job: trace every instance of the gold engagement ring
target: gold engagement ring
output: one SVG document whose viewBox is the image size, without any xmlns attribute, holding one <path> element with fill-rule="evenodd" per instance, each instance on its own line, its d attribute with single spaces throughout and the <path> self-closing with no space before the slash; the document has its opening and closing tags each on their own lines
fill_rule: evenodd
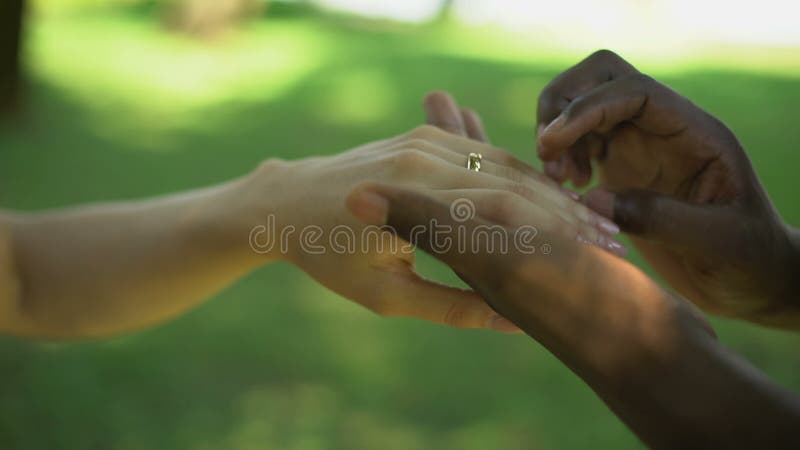
<svg viewBox="0 0 800 450">
<path fill-rule="evenodd" d="M 482 155 L 479 153 L 469 153 L 466 168 L 472 171 L 479 172 L 481 168 Z"/>
</svg>

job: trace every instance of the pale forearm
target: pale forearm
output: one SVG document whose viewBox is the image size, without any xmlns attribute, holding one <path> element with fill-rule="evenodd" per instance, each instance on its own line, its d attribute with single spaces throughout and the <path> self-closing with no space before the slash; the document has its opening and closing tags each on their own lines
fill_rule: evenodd
<svg viewBox="0 0 800 450">
<path fill-rule="evenodd" d="M 119 333 L 151 325 L 177 315 L 211 296 L 268 259 L 248 251 L 246 230 L 234 204 L 242 181 L 238 180 L 218 186 L 150 200 L 105 204 L 32 214 L 4 215 L 13 257 L 14 274 L 20 287 L 16 296 L 6 295 L 1 327 L 7 333 L 49 337 L 92 337 Z"/>
</svg>

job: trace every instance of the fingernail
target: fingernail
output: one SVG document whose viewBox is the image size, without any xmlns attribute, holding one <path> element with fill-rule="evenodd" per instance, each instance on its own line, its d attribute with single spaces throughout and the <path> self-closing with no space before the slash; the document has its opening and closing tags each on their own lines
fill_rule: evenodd
<svg viewBox="0 0 800 450">
<path fill-rule="evenodd" d="M 495 315 L 490 320 L 490 328 L 496 331 L 507 333 L 519 333 L 521 330 L 513 323 L 507 319 L 499 315 Z"/>
<path fill-rule="evenodd" d="M 561 191 L 569 197 L 575 201 L 580 201 L 580 195 L 572 190 L 567 188 L 561 187 Z"/>
<path fill-rule="evenodd" d="M 611 235 L 615 235 L 620 233 L 620 229 L 618 225 L 611 221 L 603 217 L 598 215 L 597 218 L 597 227 L 606 233 Z"/>
<path fill-rule="evenodd" d="M 364 223 L 372 225 L 385 225 L 388 213 L 388 201 L 383 197 L 373 192 L 364 190 L 353 195 L 350 200 L 350 207 L 351 211 L 358 219 Z"/>
<path fill-rule="evenodd" d="M 537 137 L 542 135 L 544 131 L 545 127 L 545 125 L 544 124 L 540 124 L 537 126 L 536 135 Z"/>
<path fill-rule="evenodd" d="M 627 248 L 618 241 L 609 238 L 606 247 L 609 251 L 619 256 L 623 257 L 627 255 Z"/>
<path fill-rule="evenodd" d="M 548 125 L 547 125 L 543 131 L 543 133 L 548 133 L 556 131 L 563 127 L 566 121 L 566 117 L 563 115 L 559 115 L 559 116 Z"/>
</svg>

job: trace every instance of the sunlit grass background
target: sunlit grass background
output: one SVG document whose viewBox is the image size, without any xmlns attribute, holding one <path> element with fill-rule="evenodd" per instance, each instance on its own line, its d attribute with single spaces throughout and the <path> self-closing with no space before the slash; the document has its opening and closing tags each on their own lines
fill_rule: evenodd
<svg viewBox="0 0 800 450">
<path fill-rule="evenodd" d="M 381 319 L 315 285 L 305 274 L 283 264 L 263 268 L 201 307 L 174 322 L 130 336 L 103 342 L 52 344 L 0 339 L 0 449 L 532 449 L 640 448 L 638 442 L 581 381 L 527 337 L 447 329 L 409 320 Z M 137 198 L 206 185 L 240 175 L 266 157 L 298 158 L 339 152 L 365 142 L 403 132 L 423 121 L 419 100 L 430 89 L 446 89 L 482 113 L 493 140 L 533 163 L 533 133 L 536 95 L 553 76 L 585 55 L 594 44 L 564 49 L 531 38 L 449 22 L 411 25 L 339 17 L 290 8 L 208 42 L 166 33 L 145 7 L 33 15 L 26 43 L 28 83 L 23 114 L 0 128 L 0 207 L 32 210 L 100 200 Z M 796 108 L 800 101 L 800 59 L 795 48 L 731 47 L 666 57 L 633 50 L 632 61 L 723 119 L 740 136 L 767 188 L 787 221 L 800 226 L 800 209 L 795 184 L 800 138 Z M 721 339 L 781 383 L 800 391 L 800 339 L 788 334 L 717 319 Z M 422 271 L 439 279 L 454 280 L 444 268 L 423 257 Z"/>
</svg>

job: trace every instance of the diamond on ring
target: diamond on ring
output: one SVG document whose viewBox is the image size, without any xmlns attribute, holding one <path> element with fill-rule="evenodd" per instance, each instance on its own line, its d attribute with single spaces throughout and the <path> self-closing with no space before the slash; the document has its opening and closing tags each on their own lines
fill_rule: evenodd
<svg viewBox="0 0 800 450">
<path fill-rule="evenodd" d="M 468 155 L 467 168 L 472 171 L 479 172 L 481 168 L 482 155 L 479 153 L 471 153 Z"/>
</svg>

